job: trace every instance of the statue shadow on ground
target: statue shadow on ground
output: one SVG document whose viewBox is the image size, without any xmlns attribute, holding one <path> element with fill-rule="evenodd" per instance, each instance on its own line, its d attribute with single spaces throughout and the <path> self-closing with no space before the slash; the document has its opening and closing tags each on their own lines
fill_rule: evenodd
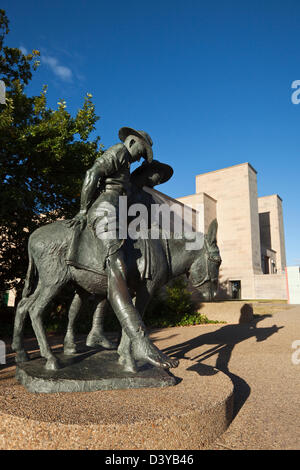
<svg viewBox="0 0 300 470">
<path fill-rule="evenodd" d="M 163 352 L 178 359 L 188 359 L 197 362 L 192 365 L 188 370 L 197 372 L 200 376 L 212 375 L 218 372 L 202 362 L 216 355 L 216 362 L 214 367 L 227 375 L 231 380 L 233 384 L 234 400 L 233 419 L 235 418 L 248 398 L 251 391 L 250 387 L 244 379 L 233 373 L 229 369 L 229 363 L 235 346 L 244 341 L 254 337 L 257 342 L 265 341 L 271 336 L 282 328 L 275 325 L 268 327 L 257 328 L 257 324 L 266 318 L 273 316 L 267 314 L 254 318 L 250 323 L 236 324 L 230 324 L 222 327 L 215 331 L 202 334 L 188 341 L 165 348 Z M 194 357 L 191 357 L 191 352 L 196 349 L 207 345 L 213 345 Z"/>
</svg>

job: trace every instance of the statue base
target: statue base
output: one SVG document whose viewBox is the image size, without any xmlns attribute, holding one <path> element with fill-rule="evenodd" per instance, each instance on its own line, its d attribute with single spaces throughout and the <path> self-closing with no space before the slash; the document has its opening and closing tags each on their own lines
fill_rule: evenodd
<svg viewBox="0 0 300 470">
<path fill-rule="evenodd" d="M 56 355 L 61 367 L 59 370 L 51 371 L 45 369 L 45 359 L 39 358 L 32 359 L 27 362 L 17 364 L 16 371 L 16 378 L 29 392 L 44 393 L 71 392 L 88 392 L 100 390 L 111 390 L 116 389 L 164 387 L 173 386 L 179 381 L 167 371 L 147 364 L 137 363 L 138 369 L 136 373 L 125 371 L 123 366 L 118 361 L 119 356 L 116 351 L 102 350 L 90 350 L 71 356 L 67 356 L 62 353 Z"/>
</svg>

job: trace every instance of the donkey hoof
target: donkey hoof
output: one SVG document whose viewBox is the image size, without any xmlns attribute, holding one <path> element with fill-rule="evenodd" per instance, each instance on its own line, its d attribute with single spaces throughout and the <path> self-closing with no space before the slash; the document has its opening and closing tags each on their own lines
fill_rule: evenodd
<svg viewBox="0 0 300 470">
<path fill-rule="evenodd" d="M 18 351 L 16 354 L 16 355 L 15 359 L 16 363 L 20 363 L 25 362 L 29 360 L 29 357 L 25 351 Z"/>
<path fill-rule="evenodd" d="M 73 346 L 65 346 L 64 349 L 64 355 L 73 355 L 77 353 L 77 349 L 75 345 Z"/>
<path fill-rule="evenodd" d="M 56 358 L 49 358 L 46 363 L 45 368 L 48 370 L 58 370 L 60 367 L 58 362 Z"/>
<path fill-rule="evenodd" d="M 123 366 L 123 370 L 127 372 L 137 373 L 137 369 L 134 362 L 130 359 L 127 358 L 123 356 L 120 356 L 118 360 L 119 364 L 120 364 Z"/>
<path fill-rule="evenodd" d="M 109 340 L 103 335 L 88 335 L 86 342 L 87 347 L 96 348 L 100 346 L 104 348 L 105 349 L 116 349 L 116 345 Z"/>
</svg>

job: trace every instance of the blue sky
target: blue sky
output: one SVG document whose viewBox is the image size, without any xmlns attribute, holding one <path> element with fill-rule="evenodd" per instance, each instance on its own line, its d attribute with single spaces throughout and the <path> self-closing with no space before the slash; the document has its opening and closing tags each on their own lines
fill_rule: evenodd
<svg viewBox="0 0 300 470">
<path fill-rule="evenodd" d="M 258 171 L 258 196 L 278 193 L 283 200 L 286 246 L 288 264 L 300 264 L 299 232 L 300 106 L 292 103 L 292 82 L 300 79 L 300 0 L 218 0 L 212 1 L 192 0 L 146 0 L 142 2 L 134 0 L 88 0 L 59 1 L 5 0 L 1 4 L 10 19 L 10 33 L 7 39 L 7 46 L 41 50 L 41 64 L 27 90 L 29 94 L 39 94 L 43 84 L 48 84 L 48 105 L 54 107 L 61 97 L 66 100 L 69 111 L 74 114 L 81 105 L 86 92 L 92 93 L 99 119 L 96 132 L 104 146 L 108 147 L 118 141 L 117 130 L 125 125 L 145 130 L 153 137 L 155 158 L 173 165 L 174 178 L 159 188 L 174 198 L 195 192 L 195 175 L 248 161 Z"/>
</svg>

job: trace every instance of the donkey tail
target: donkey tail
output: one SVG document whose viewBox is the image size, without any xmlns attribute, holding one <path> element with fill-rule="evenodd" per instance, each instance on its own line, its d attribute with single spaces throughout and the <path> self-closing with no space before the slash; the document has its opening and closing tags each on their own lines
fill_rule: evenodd
<svg viewBox="0 0 300 470">
<path fill-rule="evenodd" d="M 24 350 L 23 339 L 23 332 L 25 319 L 28 312 L 34 300 L 31 296 L 35 290 L 37 283 L 37 269 L 29 245 L 28 246 L 29 263 L 25 283 L 22 294 L 22 297 L 17 306 L 14 323 L 14 329 L 12 345 L 11 346 L 13 350 L 17 352 L 16 358 L 16 362 L 22 362 L 28 359 Z"/>
<path fill-rule="evenodd" d="M 29 297 L 34 291 L 36 286 L 37 276 L 37 271 L 36 267 L 30 248 L 30 246 L 28 246 L 28 251 L 29 263 L 24 286 L 22 294 L 22 299 Z"/>
</svg>

